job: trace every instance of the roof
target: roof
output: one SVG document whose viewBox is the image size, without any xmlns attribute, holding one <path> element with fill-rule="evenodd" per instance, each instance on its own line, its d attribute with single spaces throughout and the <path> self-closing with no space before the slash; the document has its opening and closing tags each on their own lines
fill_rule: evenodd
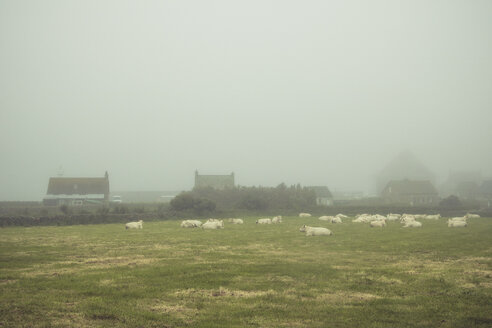
<svg viewBox="0 0 492 328">
<path fill-rule="evenodd" d="M 413 195 L 423 194 L 433 194 L 437 195 L 437 191 L 436 189 L 429 180 L 410 180 L 406 179 L 404 180 L 393 180 L 389 182 L 383 190 L 383 194 Z"/>
<path fill-rule="evenodd" d="M 85 199 L 87 200 L 92 199 L 104 199 L 104 194 L 72 194 L 68 195 L 64 194 L 58 194 L 56 195 L 47 195 L 43 198 L 46 199 Z"/>
<path fill-rule="evenodd" d="M 87 178 L 65 177 L 52 177 L 49 181 L 47 193 L 49 195 L 78 195 L 101 194 L 109 194 L 109 181 L 107 177 L 97 178 Z"/>
<path fill-rule="evenodd" d="M 333 197 L 328 187 L 324 186 L 307 186 L 309 187 L 305 187 L 314 191 L 316 195 L 316 197 L 329 198 L 333 198 Z"/>
</svg>

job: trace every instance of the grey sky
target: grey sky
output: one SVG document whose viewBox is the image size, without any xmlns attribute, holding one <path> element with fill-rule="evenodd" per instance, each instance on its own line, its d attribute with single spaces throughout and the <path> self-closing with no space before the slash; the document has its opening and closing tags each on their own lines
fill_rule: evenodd
<svg viewBox="0 0 492 328">
<path fill-rule="evenodd" d="M 333 189 L 370 190 L 374 175 L 402 150 L 410 150 L 442 179 L 452 170 L 481 170 L 486 177 L 492 174 L 492 1 L 264 1 L 2 1 L 0 8 L 0 200 L 40 200 L 46 191 L 48 179 L 62 166 L 66 176 L 101 176 L 109 170 L 111 188 L 121 190 L 178 190 L 192 188 L 195 168 L 204 174 L 236 173 L 236 182 L 242 185 L 275 185 L 279 184 L 326 185 Z"/>
</svg>

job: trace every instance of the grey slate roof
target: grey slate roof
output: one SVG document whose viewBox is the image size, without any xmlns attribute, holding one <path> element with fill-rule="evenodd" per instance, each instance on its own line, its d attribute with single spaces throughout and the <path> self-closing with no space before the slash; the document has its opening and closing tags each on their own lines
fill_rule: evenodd
<svg viewBox="0 0 492 328">
<path fill-rule="evenodd" d="M 109 181 L 106 177 L 100 178 L 83 178 L 61 177 L 51 177 L 49 181 L 47 193 L 49 195 L 77 195 L 100 194 L 109 194 Z"/>
<path fill-rule="evenodd" d="M 437 191 L 430 181 L 426 180 L 406 180 L 394 180 L 389 182 L 383 190 L 383 194 L 408 195 L 426 195 L 431 194 L 438 195 Z"/>
</svg>

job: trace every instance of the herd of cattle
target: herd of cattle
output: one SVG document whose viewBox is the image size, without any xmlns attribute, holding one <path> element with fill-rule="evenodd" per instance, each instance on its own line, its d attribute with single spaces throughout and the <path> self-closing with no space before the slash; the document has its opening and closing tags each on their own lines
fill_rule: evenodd
<svg viewBox="0 0 492 328">
<path fill-rule="evenodd" d="M 416 220 L 438 220 L 441 218 L 440 214 L 427 215 L 423 214 L 416 215 L 410 214 L 388 214 L 386 217 L 378 214 L 373 215 L 367 214 L 359 214 L 351 221 L 355 223 L 368 223 L 370 227 L 377 227 L 381 228 L 385 227 L 387 221 L 399 221 L 403 228 L 418 228 L 422 227 L 422 222 Z M 224 229 L 224 220 L 213 219 L 209 219 L 205 222 L 198 220 L 183 220 L 180 226 L 184 228 Z M 448 227 L 467 227 L 467 219 L 480 218 L 478 214 L 468 213 L 462 217 L 456 217 L 448 219 L 447 223 Z M 298 230 L 305 232 L 306 236 L 333 235 L 329 229 L 322 227 L 315 227 L 304 225 Z M 334 224 L 342 224 L 344 219 L 350 218 L 342 213 L 335 216 L 321 216 L 317 219 Z M 282 223 L 282 216 L 276 216 L 272 218 L 261 218 L 256 220 L 256 224 L 277 224 Z M 126 223 L 125 229 L 143 229 L 143 220 L 138 221 Z M 231 218 L 227 221 L 232 224 L 243 224 L 244 220 L 237 218 Z M 299 217 L 303 218 L 312 217 L 310 213 L 300 213 Z"/>
</svg>

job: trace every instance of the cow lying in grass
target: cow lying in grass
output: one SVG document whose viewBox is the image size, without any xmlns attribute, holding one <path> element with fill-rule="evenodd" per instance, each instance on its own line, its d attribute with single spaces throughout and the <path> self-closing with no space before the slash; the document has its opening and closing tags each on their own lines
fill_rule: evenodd
<svg viewBox="0 0 492 328">
<path fill-rule="evenodd" d="M 448 227 L 467 227 L 467 222 L 463 220 L 455 220 L 449 219 L 447 223 L 448 223 Z"/>
<path fill-rule="evenodd" d="M 193 228 L 200 227 L 202 224 L 202 222 L 198 220 L 183 220 L 180 226 L 184 228 Z"/>
<path fill-rule="evenodd" d="M 202 224 L 201 228 L 204 229 L 223 229 L 224 227 L 223 219 L 219 221 L 207 221 L 206 223 Z"/>
<path fill-rule="evenodd" d="M 271 220 L 272 223 L 274 224 L 278 223 L 282 223 L 283 221 L 282 222 L 282 217 L 280 216 L 275 216 L 277 217 L 273 217 Z"/>
<path fill-rule="evenodd" d="M 407 228 L 410 227 L 414 228 L 418 228 L 422 227 L 422 223 L 417 221 L 409 221 L 404 223 L 403 228 Z"/>
<path fill-rule="evenodd" d="M 375 220 L 370 222 L 370 227 L 385 227 L 386 225 L 386 223 L 385 219 L 381 219 L 383 220 Z"/>
<path fill-rule="evenodd" d="M 126 229 L 143 229 L 143 222 L 144 221 L 140 220 L 137 222 L 132 222 L 126 223 L 125 228 Z"/>
<path fill-rule="evenodd" d="M 300 232 L 305 232 L 306 236 L 315 236 L 328 235 L 328 236 L 333 234 L 329 229 L 322 227 L 312 227 L 304 225 L 300 228 Z"/>
</svg>

